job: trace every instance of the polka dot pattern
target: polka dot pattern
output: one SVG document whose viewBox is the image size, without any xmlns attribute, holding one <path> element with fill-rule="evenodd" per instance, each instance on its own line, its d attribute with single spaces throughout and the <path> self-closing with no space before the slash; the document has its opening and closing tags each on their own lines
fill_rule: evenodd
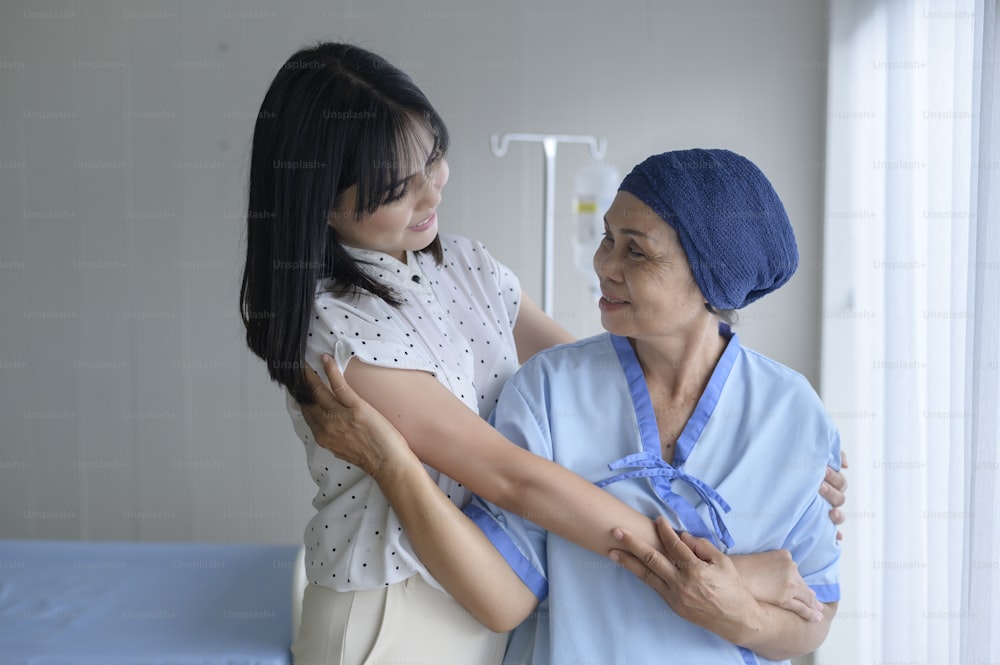
<svg viewBox="0 0 1000 665">
<path fill-rule="evenodd" d="M 429 255 L 408 253 L 405 264 L 387 255 L 366 250 L 348 249 L 370 275 L 391 286 L 404 300 L 404 306 L 396 309 L 366 293 L 353 298 L 334 293 L 329 283 L 318 284 L 315 313 L 307 343 L 306 361 L 318 368 L 321 353 L 334 355 L 342 369 L 353 359 L 378 366 L 429 372 L 469 407 L 485 418 L 493 409 L 503 385 L 518 368 L 513 333 L 521 292 L 520 283 L 511 271 L 494 259 L 482 244 L 459 236 L 441 235 L 444 261 L 439 267 Z M 310 474 L 319 488 L 312 502 L 316 512 L 305 530 L 306 562 L 309 581 L 338 590 L 370 589 L 401 581 L 417 573 L 438 586 L 419 562 L 397 518 L 373 479 L 316 445 L 293 399 L 287 398 L 295 429 L 304 445 Z M 456 505 L 464 506 L 471 493 L 457 482 L 429 468 L 440 487 Z"/>
</svg>

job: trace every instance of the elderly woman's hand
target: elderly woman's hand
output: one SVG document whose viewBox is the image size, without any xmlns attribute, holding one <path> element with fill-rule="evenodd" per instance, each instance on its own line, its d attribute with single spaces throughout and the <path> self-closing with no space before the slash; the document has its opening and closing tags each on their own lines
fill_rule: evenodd
<svg viewBox="0 0 1000 665">
<path fill-rule="evenodd" d="M 663 516 L 656 519 L 657 530 L 664 546 L 664 555 L 657 551 L 625 530 L 617 529 L 612 534 L 621 544 L 623 549 L 611 551 L 610 557 L 631 572 L 656 591 L 679 616 L 713 632 L 732 643 L 740 644 L 748 634 L 753 632 L 759 619 L 759 605 L 745 585 L 731 560 L 708 541 L 685 533 L 678 535 Z"/>
<path fill-rule="evenodd" d="M 315 401 L 309 405 L 300 405 L 305 420 L 312 432 L 316 443 L 341 459 L 356 465 L 378 480 L 380 474 L 396 463 L 410 463 L 414 457 L 405 440 L 395 427 L 369 404 L 356 394 L 346 381 L 333 359 L 324 354 L 323 359 L 324 371 L 330 383 L 329 388 L 311 368 L 306 369 L 306 378 Z"/>
</svg>

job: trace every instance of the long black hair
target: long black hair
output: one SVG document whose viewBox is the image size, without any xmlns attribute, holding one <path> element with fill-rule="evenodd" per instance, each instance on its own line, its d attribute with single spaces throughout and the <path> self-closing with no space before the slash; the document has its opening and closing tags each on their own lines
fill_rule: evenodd
<svg viewBox="0 0 1000 665">
<path fill-rule="evenodd" d="M 337 288 L 347 294 L 366 291 L 398 307 L 401 301 L 391 288 L 367 276 L 344 249 L 335 230 L 328 223 L 332 214 L 351 214 L 356 221 L 403 195 L 401 186 L 413 164 L 437 160 L 448 148 L 448 133 L 443 121 L 411 78 L 379 56 L 353 45 L 323 42 L 296 52 L 278 71 L 265 96 L 255 124 L 251 152 L 247 224 L 247 252 L 240 296 L 241 315 L 250 349 L 265 361 L 271 378 L 285 386 L 300 404 L 313 402 L 304 378 L 304 353 L 318 280 L 331 278 Z M 435 139 L 430 155 L 421 155 L 417 131 L 422 125 Z M 352 185 L 358 185 L 353 214 L 341 195 Z M 443 255 L 439 238 L 423 249 L 440 263 Z"/>
</svg>

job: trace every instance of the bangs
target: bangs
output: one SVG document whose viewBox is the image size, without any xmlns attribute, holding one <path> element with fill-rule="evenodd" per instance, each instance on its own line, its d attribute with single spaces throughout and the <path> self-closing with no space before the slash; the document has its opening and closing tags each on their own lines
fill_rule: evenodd
<svg viewBox="0 0 1000 665">
<path fill-rule="evenodd" d="M 354 213 L 358 219 L 375 212 L 378 207 L 402 198 L 406 193 L 412 179 L 422 177 L 447 151 L 449 140 L 446 128 L 437 113 L 428 108 L 421 114 L 387 105 L 374 111 L 364 124 L 363 130 L 358 133 L 353 163 L 342 172 L 338 195 L 352 185 L 357 184 L 357 196 Z M 423 130 L 430 135 L 431 141 L 428 147 Z"/>
</svg>

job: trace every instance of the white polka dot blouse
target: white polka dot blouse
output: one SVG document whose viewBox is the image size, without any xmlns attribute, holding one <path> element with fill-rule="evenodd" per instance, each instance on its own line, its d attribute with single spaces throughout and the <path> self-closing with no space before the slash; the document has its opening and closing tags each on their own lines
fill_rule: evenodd
<svg viewBox="0 0 1000 665">
<path fill-rule="evenodd" d="M 325 352 L 335 357 L 342 371 L 353 360 L 401 370 L 422 370 L 433 374 L 445 387 L 484 418 L 489 415 L 505 382 L 518 368 L 513 331 L 522 292 L 517 277 L 489 254 L 482 244 L 463 237 L 442 235 L 444 263 L 438 267 L 430 255 L 408 252 L 406 264 L 378 251 L 348 249 L 373 277 L 392 287 L 405 301 L 398 309 L 365 292 L 355 298 L 333 293 L 329 282 L 319 283 L 307 345 L 306 361 L 322 374 L 320 356 Z M 316 445 L 296 403 L 289 395 L 286 402 L 297 434 L 303 443 L 310 473 L 318 488 L 312 503 L 316 510 L 305 530 L 306 564 L 309 581 L 340 591 L 370 589 L 398 582 L 419 573 L 437 588 L 441 588 L 417 558 L 397 518 L 376 483 L 368 475 Z M 440 488 L 460 507 L 467 503 L 471 495 L 461 484 L 429 468 Z"/>
</svg>

